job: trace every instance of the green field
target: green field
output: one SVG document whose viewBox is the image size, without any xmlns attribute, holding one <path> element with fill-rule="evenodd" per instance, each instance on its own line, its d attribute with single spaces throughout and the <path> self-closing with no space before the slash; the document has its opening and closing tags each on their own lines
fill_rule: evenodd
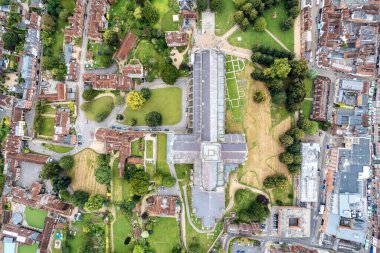
<svg viewBox="0 0 380 253">
<path fill-rule="evenodd" d="M 153 158 L 153 142 L 152 140 L 148 140 L 147 142 L 146 140 L 146 147 L 145 145 L 146 153 L 146 158 L 151 159 Z"/>
<path fill-rule="evenodd" d="M 38 248 L 38 244 L 36 243 L 32 245 L 24 245 L 20 244 L 19 243 L 18 248 L 17 252 L 20 253 L 37 253 Z"/>
<path fill-rule="evenodd" d="M 181 120 L 182 112 L 182 89 L 175 87 L 170 88 L 151 89 L 151 98 L 139 109 L 135 111 L 127 108 L 124 113 L 126 118 L 123 124 L 127 124 L 128 120 L 132 118 L 137 119 L 137 125 L 140 126 L 145 125 L 145 118 L 146 114 L 150 112 L 155 111 L 159 112 L 162 116 L 162 125 L 172 125 L 176 124 Z"/>
<path fill-rule="evenodd" d="M 132 237 L 133 235 L 132 226 L 131 221 L 129 217 L 127 218 L 117 206 L 116 209 L 116 215 L 115 219 L 116 219 L 113 225 L 114 245 L 113 253 L 119 253 L 132 252 L 133 246 L 134 248 L 134 243 L 131 242 L 127 247 L 124 243 L 125 239 L 129 236 Z"/>
<path fill-rule="evenodd" d="M 236 12 L 233 0 L 223 0 L 222 6 L 219 11 L 215 14 L 215 35 L 220 36 L 227 32 L 230 28 L 232 28 L 235 23 L 233 19 L 233 14 Z"/>
<path fill-rule="evenodd" d="M 311 116 L 310 115 L 312 104 L 313 103 L 309 100 L 304 100 L 303 104 L 302 113 L 307 117 Z"/>
<path fill-rule="evenodd" d="M 293 204 L 293 188 L 292 179 L 289 180 L 288 188 L 284 190 L 285 189 L 276 188 L 272 190 L 272 195 L 271 193 L 272 199 L 272 203 L 277 204 L 276 202 L 281 201 L 283 206 L 292 206 Z"/>
<path fill-rule="evenodd" d="M 41 127 L 39 133 L 40 135 L 49 136 L 53 136 L 54 134 L 55 118 L 45 117 L 41 117 Z"/>
<path fill-rule="evenodd" d="M 88 46 L 88 50 L 92 52 L 93 52 L 93 59 L 94 61 L 92 65 L 93 68 L 105 68 L 109 67 L 112 63 L 112 57 L 115 51 L 116 50 L 106 44 L 93 43 L 89 43 Z"/>
<path fill-rule="evenodd" d="M 42 113 L 47 114 L 54 114 L 56 113 L 56 109 L 51 106 L 48 104 L 44 106 L 42 110 Z"/>
<path fill-rule="evenodd" d="M 250 49 L 255 45 L 269 45 L 275 48 L 279 49 L 283 49 L 270 35 L 265 32 L 255 32 L 252 27 L 251 27 L 246 30 L 248 31 L 243 31 L 239 29 L 235 32 L 227 39 L 230 44 L 234 46 Z M 241 41 L 237 41 L 240 36 Z"/>
<path fill-rule="evenodd" d="M 313 82 L 311 79 L 306 78 L 304 81 L 305 86 L 306 90 L 306 98 L 312 98 L 312 94 Z"/>
<path fill-rule="evenodd" d="M 278 39 L 291 51 L 293 52 L 294 50 L 294 31 L 293 27 L 287 31 L 283 31 L 280 29 L 280 25 L 288 16 L 286 11 L 284 2 L 280 2 L 279 4 L 265 11 L 263 15 L 265 18 L 267 22 L 267 29 Z M 277 18 L 272 18 L 274 17 L 275 14 Z"/>
<path fill-rule="evenodd" d="M 75 148 L 73 147 L 63 146 L 59 145 L 55 145 L 44 143 L 43 146 L 44 148 L 52 151 L 56 153 L 65 153 L 69 152 Z"/>
<path fill-rule="evenodd" d="M 153 65 L 150 63 L 154 62 L 153 66 L 149 69 L 150 73 L 150 75 L 159 76 L 160 69 L 165 65 L 165 57 L 167 56 L 165 52 L 158 52 L 155 47 L 150 41 L 146 40 L 141 40 L 138 45 L 134 53 L 134 57 L 139 60 L 144 66 L 147 65 Z"/>
<path fill-rule="evenodd" d="M 155 252 L 170 252 L 175 245 L 179 243 L 179 226 L 175 218 L 171 218 L 157 217 L 158 222 L 153 224 L 153 233 L 149 236 L 148 240 L 151 246 L 154 248 Z"/>
<path fill-rule="evenodd" d="M 179 20 L 179 22 L 173 22 L 172 16 L 176 14 L 178 14 L 172 9 L 174 8 L 169 7 L 169 0 L 152 0 L 151 2 L 156 9 L 158 10 L 160 18 L 158 22 L 155 27 L 156 28 L 160 29 L 163 31 L 175 31 L 179 30 L 180 26 L 181 23 L 182 25 L 182 20 Z"/>
<path fill-rule="evenodd" d="M 41 229 L 43 229 L 45 220 L 48 214 L 48 212 L 44 210 L 36 209 L 30 207 L 26 207 L 25 212 L 25 219 L 29 226 Z"/>
<path fill-rule="evenodd" d="M 288 117 L 291 116 L 292 116 L 292 114 L 288 112 L 284 104 L 277 104 L 271 103 L 271 111 L 272 127 L 276 126 L 277 125 Z"/>
<path fill-rule="evenodd" d="M 155 167 L 153 163 L 146 163 L 145 170 L 150 176 L 152 179 L 155 173 Z"/>
<path fill-rule="evenodd" d="M 156 171 L 161 173 L 165 175 L 170 175 L 170 172 L 169 167 L 166 161 L 167 151 L 167 135 L 165 134 L 158 134 L 157 137 L 157 156 L 156 167 Z"/>
<path fill-rule="evenodd" d="M 82 104 L 81 108 L 85 113 L 87 119 L 95 121 L 100 122 L 107 118 L 107 117 L 112 111 L 114 107 L 114 99 L 110 96 L 104 96 L 99 98 L 92 101 L 86 102 Z"/>
<path fill-rule="evenodd" d="M 135 140 L 132 142 L 131 143 L 131 155 L 134 156 L 138 156 L 143 157 L 144 153 L 144 149 L 143 147 L 141 151 L 140 148 L 140 147 L 142 144 L 144 148 L 144 139 L 142 138 L 138 138 L 140 139 Z"/>
</svg>

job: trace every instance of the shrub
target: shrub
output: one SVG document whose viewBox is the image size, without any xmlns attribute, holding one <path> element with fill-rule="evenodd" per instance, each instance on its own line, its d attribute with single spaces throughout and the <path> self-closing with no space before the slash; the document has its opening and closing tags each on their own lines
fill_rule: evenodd
<svg viewBox="0 0 380 253">
<path fill-rule="evenodd" d="M 87 101 L 92 101 L 99 93 L 100 92 L 91 88 L 87 89 L 85 89 L 82 94 L 83 99 Z"/>
<path fill-rule="evenodd" d="M 154 111 L 147 114 L 145 120 L 146 120 L 146 124 L 150 127 L 154 127 L 159 126 L 162 124 L 162 117 L 160 113 Z"/>
<path fill-rule="evenodd" d="M 170 188 L 174 186 L 176 182 L 175 178 L 170 176 L 165 176 L 163 179 L 162 185 L 165 187 Z"/>
<path fill-rule="evenodd" d="M 264 91 L 262 90 L 256 90 L 254 95 L 253 98 L 256 103 L 261 103 L 265 101 L 266 99 L 266 95 Z"/>
<path fill-rule="evenodd" d="M 66 170 L 70 170 L 74 165 L 75 162 L 73 157 L 70 155 L 66 155 L 68 156 L 64 156 L 60 159 L 59 164 L 59 166 Z"/>
<path fill-rule="evenodd" d="M 254 24 L 254 27 L 255 31 L 259 32 L 263 32 L 266 28 L 267 27 L 267 23 L 264 17 L 260 17 L 258 18 L 257 18 Z"/>
<path fill-rule="evenodd" d="M 151 92 L 149 88 L 142 88 L 141 91 L 141 93 L 143 97 L 145 100 L 149 100 L 151 96 Z"/>
<path fill-rule="evenodd" d="M 108 166 L 102 166 L 98 168 L 95 173 L 96 179 L 97 182 L 101 184 L 109 184 L 111 181 L 111 168 Z"/>
</svg>

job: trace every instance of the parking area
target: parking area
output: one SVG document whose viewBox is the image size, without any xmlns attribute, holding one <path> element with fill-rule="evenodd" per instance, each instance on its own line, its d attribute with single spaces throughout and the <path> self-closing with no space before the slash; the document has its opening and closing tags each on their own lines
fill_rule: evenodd
<svg viewBox="0 0 380 253">
<path fill-rule="evenodd" d="M 26 162 L 20 162 L 20 168 L 21 166 L 20 173 L 20 179 L 18 180 L 18 184 L 21 186 L 25 187 L 29 187 L 31 186 L 33 182 L 40 181 L 39 175 L 41 171 L 43 166 L 38 164 Z"/>
<path fill-rule="evenodd" d="M 238 243 L 233 243 L 232 246 L 231 253 L 264 253 L 264 251 L 261 251 L 260 248 L 257 247 L 252 245 L 241 245 Z"/>
</svg>

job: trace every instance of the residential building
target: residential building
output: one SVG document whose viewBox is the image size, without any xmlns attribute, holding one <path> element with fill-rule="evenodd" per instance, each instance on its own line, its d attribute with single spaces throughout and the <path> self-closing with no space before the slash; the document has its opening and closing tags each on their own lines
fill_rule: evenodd
<svg viewBox="0 0 380 253">
<path fill-rule="evenodd" d="M 115 55 L 114 54 L 115 59 L 119 61 L 120 62 L 126 60 L 132 48 L 136 45 L 138 38 L 137 36 L 130 32 L 128 32 Z"/>
<path fill-rule="evenodd" d="M 76 3 L 74 10 L 73 16 L 68 17 L 69 27 L 65 28 L 64 33 L 66 42 L 71 42 L 73 37 L 74 38 L 78 38 L 82 37 L 83 30 L 84 26 L 84 22 L 86 9 L 87 0 L 77 0 Z"/>
<path fill-rule="evenodd" d="M 187 46 L 189 38 L 189 34 L 185 32 L 176 31 L 172 31 L 170 32 L 165 32 L 165 37 L 166 43 L 168 47 L 176 47 Z"/>
<path fill-rule="evenodd" d="M 87 33 L 90 40 L 94 40 L 96 42 L 101 42 L 102 40 L 103 32 L 107 27 L 107 21 L 105 17 L 107 6 L 108 5 L 106 0 L 95 0 L 91 1 L 91 12 L 89 18 L 89 25 Z"/>
</svg>

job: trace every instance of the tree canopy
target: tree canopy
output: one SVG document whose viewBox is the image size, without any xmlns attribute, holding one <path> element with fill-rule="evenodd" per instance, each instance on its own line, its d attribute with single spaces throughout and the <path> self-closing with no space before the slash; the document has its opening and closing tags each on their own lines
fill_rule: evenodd
<svg viewBox="0 0 380 253">
<path fill-rule="evenodd" d="M 50 162 L 46 164 L 45 164 L 42 169 L 40 176 L 43 179 L 50 179 L 55 177 L 58 176 L 61 170 L 61 169 L 58 163 L 56 162 Z"/>
<path fill-rule="evenodd" d="M 63 156 L 59 161 L 59 166 L 66 170 L 70 170 L 74 165 L 75 162 L 73 156 L 69 155 L 65 156 Z"/>
<path fill-rule="evenodd" d="M 149 100 L 151 96 L 151 92 L 149 88 L 145 88 L 145 87 L 140 90 L 142 91 L 140 91 L 143 96 L 145 100 Z"/>
<path fill-rule="evenodd" d="M 97 194 L 93 194 L 95 195 L 91 195 L 88 200 L 85 204 L 84 208 L 89 211 L 96 211 L 100 209 L 101 208 L 104 201 L 104 199 L 101 195 Z"/>
<path fill-rule="evenodd" d="M 167 84 L 172 85 L 175 83 L 179 76 L 179 71 L 177 68 L 170 64 L 166 64 L 161 70 L 161 72 L 160 74 L 163 81 Z"/>
<path fill-rule="evenodd" d="M 81 190 L 76 190 L 78 191 L 75 191 L 71 198 L 71 201 L 74 205 L 79 207 L 82 208 L 88 200 L 89 198 L 89 193 L 86 192 Z"/>
<path fill-rule="evenodd" d="M 160 126 L 162 123 L 162 117 L 160 113 L 155 111 L 151 112 L 149 112 L 146 116 L 145 120 L 147 125 L 151 127 L 153 127 Z"/>
<path fill-rule="evenodd" d="M 105 43 L 112 47 L 116 47 L 119 46 L 120 42 L 120 39 L 117 32 L 113 31 L 108 29 L 104 32 L 103 37 Z"/>
<path fill-rule="evenodd" d="M 11 30 L 6 32 L 2 35 L 2 39 L 4 43 L 4 48 L 8 50 L 14 50 L 16 45 L 18 44 L 20 40 L 18 34 Z"/>
<path fill-rule="evenodd" d="M 256 90 L 254 94 L 253 99 L 256 103 L 261 103 L 265 101 L 266 99 L 266 95 L 264 91 L 262 90 Z"/>
<path fill-rule="evenodd" d="M 198 11 L 198 12 L 202 12 L 206 10 L 208 6 L 208 1 L 206 0 L 197 0 L 196 3 Z"/>
<path fill-rule="evenodd" d="M 126 101 L 127 107 L 131 109 L 132 110 L 136 110 L 140 108 L 145 102 L 145 100 L 142 93 L 138 91 L 134 90 L 132 91 L 131 91 L 127 94 Z"/>
<path fill-rule="evenodd" d="M 132 192 L 134 195 L 141 196 L 145 195 L 148 191 L 149 183 L 149 174 L 144 171 L 140 170 L 141 171 L 137 171 L 130 180 L 129 182 L 130 182 Z"/>
<path fill-rule="evenodd" d="M 287 187 L 288 183 L 288 180 L 285 175 L 279 173 L 277 174 L 276 174 L 266 177 L 263 183 L 265 188 L 279 188 L 283 189 Z"/>
<path fill-rule="evenodd" d="M 264 17 L 260 17 L 258 18 L 257 18 L 254 24 L 254 27 L 255 31 L 259 32 L 263 32 L 266 28 L 267 27 L 267 23 Z"/>
<path fill-rule="evenodd" d="M 54 177 L 52 180 L 53 191 L 57 193 L 61 190 L 65 190 L 71 183 L 71 177 L 67 176 L 56 176 L 58 177 Z"/>
<path fill-rule="evenodd" d="M 95 173 L 96 181 L 101 184 L 109 184 L 111 181 L 111 168 L 108 166 L 102 166 L 98 168 Z"/>
<path fill-rule="evenodd" d="M 264 75 L 273 78 L 285 79 L 288 75 L 291 70 L 291 68 L 288 62 L 288 59 L 284 58 L 280 58 L 282 59 L 275 59 L 273 64 L 268 68 L 264 69 Z"/>
</svg>

